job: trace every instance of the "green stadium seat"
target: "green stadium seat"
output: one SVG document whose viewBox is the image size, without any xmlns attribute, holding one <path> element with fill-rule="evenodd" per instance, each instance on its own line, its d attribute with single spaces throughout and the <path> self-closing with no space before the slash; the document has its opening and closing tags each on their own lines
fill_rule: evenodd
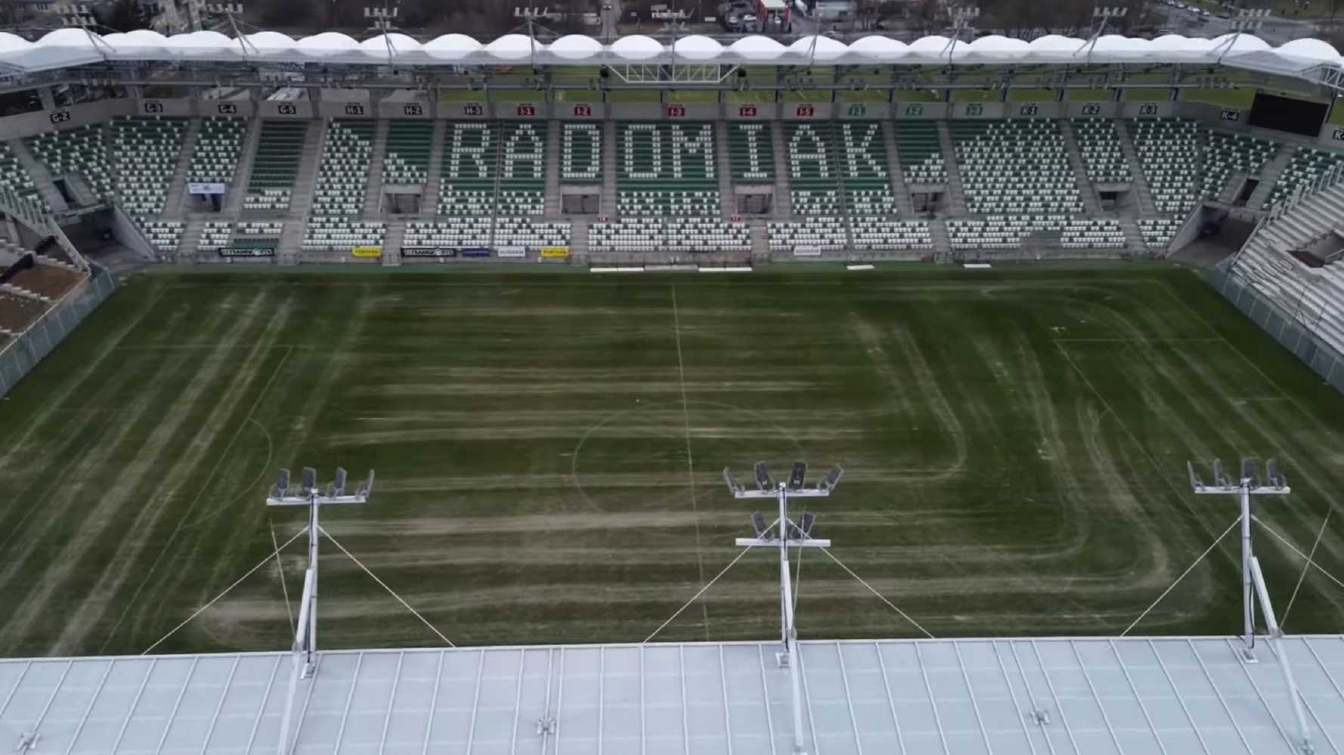
<svg viewBox="0 0 1344 755">
<path fill-rule="evenodd" d="M 714 217 L 721 215 L 721 201 L 718 189 L 714 126 L 709 123 L 623 123 L 618 126 L 617 157 L 617 214 L 623 217 L 632 216 L 662 217 L 667 216 Z"/>
<path fill-rule="evenodd" d="M 258 211 L 283 211 L 288 209 L 295 183 L 297 179 L 308 129 L 308 123 L 299 121 L 265 121 L 262 125 L 247 192 L 244 201 L 244 209 Z"/>
</svg>

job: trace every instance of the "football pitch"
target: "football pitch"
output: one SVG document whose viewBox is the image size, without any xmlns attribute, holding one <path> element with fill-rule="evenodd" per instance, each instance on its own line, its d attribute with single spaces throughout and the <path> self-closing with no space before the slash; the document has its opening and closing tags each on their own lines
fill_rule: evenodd
<svg viewBox="0 0 1344 755">
<path fill-rule="evenodd" d="M 236 581 L 236 587 L 154 648 L 158 652 L 288 648 L 306 556 L 300 538 L 279 559 L 241 578 L 305 525 L 303 510 L 268 510 L 263 499 L 278 467 L 378 471 L 371 505 L 325 510 L 321 570 L 319 645 L 329 647 L 434 646 L 442 641 L 344 553 L 344 548 L 455 644 L 642 641 L 739 554 L 732 538 L 751 534 L 751 506 L 730 499 L 720 476 L 725 465 L 748 477 L 753 462 L 810 461 L 814 478 L 838 462 L 847 474 L 832 498 L 816 506 L 818 536 L 834 540 L 831 555 L 809 550 L 799 566 L 799 631 L 804 638 L 924 636 L 845 570 L 849 569 L 934 636 L 1116 634 L 1124 631 L 1224 533 L 1222 540 L 1131 631 L 1140 634 L 1235 634 L 1241 625 L 1236 502 L 1190 493 L 1185 461 L 1277 456 L 1295 493 L 1260 505 L 1257 544 L 1281 621 L 1293 633 L 1341 631 L 1344 612 L 1344 512 L 1332 511 L 1344 486 L 1344 400 L 1187 271 L 1158 265 L 1111 265 L 983 271 L 801 272 L 723 276 L 506 273 L 153 273 L 134 277 L 0 405 L 0 655 L 141 653 Z M 661 640 L 767 639 L 778 635 L 777 563 L 771 553 L 749 553 L 655 638 Z"/>
</svg>

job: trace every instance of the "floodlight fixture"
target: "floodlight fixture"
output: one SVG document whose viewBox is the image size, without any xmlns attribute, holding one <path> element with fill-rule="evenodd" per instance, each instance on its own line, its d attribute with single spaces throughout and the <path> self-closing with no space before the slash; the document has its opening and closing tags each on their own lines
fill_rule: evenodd
<svg viewBox="0 0 1344 755">
<path fill-rule="evenodd" d="M 762 513 L 758 511 L 752 513 L 752 524 L 758 538 L 765 539 L 769 528 Z"/>
<path fill-rule="evenodd" d="M 277 484 L 272 493 L 272 498 L 283 498 L 287 496 L 290 483 L 290 471 L 287 469 L 280 469 Z"/>
<path fill-rule="evenodd" d="M 758 462 L 754 468 L 756 482 L 759 490 L 764 491 L 770 490 L 774 488 L 774 483 L 768 467 L 765 462 Z"/>
<path fill-rule="evenodd" d="M 726 485 L 733 494 L 736 499 L 744 490 L 743 486 L 734 477 L 730 469 L 725 467 L 722 474 Z"/>
<path fill-rule="evenodd" d="M 801 518 L 799 527 L 804 538 L 809 537 L 814 527 L 816 519 L 816 515 L 811 512 L 804 512 Z"/>
<path fill-rule="evenodd" d="M 835 465 L 819 485 L 819 488 L 829 492 L 837 487 L 844 473 L 842 466 Z"/>
<path fill-rule="evenodd" d="M 800 490 L 803 486 L 805 480 L 807 465 L 803 462 L 795 462 L 792 467 L 788 484 L 789 489 L 792 491 Z"/>
<path fill-rule="evenodd" d="M 335 478 L 329 494 L 332 496 L 339 496 L 344 495 L 348 476 L 347 471 L 343 468 L 337 467 L 335 474 Z"/>
<path fill-rule="evenodd" d="M 309 467 L 304 467 L 302 474 L 302 489 L 305 494 L 313 492 L 317 488 L 316 476 L 317 474 L 315 468 Z"/>
<path fill-rule="evenodd" d="M 1301 698 L 1287 655 L 1289 648 L 1277 642 L 1284 636 L 1277 622 L 1258 558 L 1254 554 L 1252 538 L 1253 498 L 1260 496 L 1284 496 L 1292 492 L 1274 459 L 1266 461 L 1267 474 L 1261 479 L 1258 462 L 1250 458 L 1243 458 L 1240 465 L 1240 476 L 1235 482 L 1227 479 L 1220 461 L 1216 460 L 1212 464 L 1214 485 L 1204 484 L 1191 462 L 1186 464 L 1193 492 L 1200 495 L 1236 496 L 1240 504 L 1240 516 L 1243 604 L 1243 645 L 1241 652 L 1244 662 L 1255 662 L 1256 621 L 1255 610 L 1259 604 L 1268 631 L 1265 639 L 1280 667 L 1298 725 L 1298 740 L 1294 743 L 1300 753 L 1313 752 Z"/>
</svg>

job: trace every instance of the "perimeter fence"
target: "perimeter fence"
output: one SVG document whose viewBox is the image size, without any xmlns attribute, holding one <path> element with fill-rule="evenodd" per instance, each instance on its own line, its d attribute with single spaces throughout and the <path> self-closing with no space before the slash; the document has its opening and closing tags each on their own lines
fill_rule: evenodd
<svg viewBox="0 0 1344 755">
<path fill-rule="evenodd" d="M 4 396 L 45 357 L 71 333 L 87 316 L 101 305 L 117 288 L 117 279 L 109 270 L 94 266 L 90 277 L 64 296 L 36 321 L 12 341 L 0 347 L 0 397 Z"/>
<path fill-rule="evenodd" d="M 1311 330 L 1300 315 L 1296 316 L 1257 290 L 1246 280 L 1233 273 L 1220 269 L 1207 271 L 1204 277 L 1212 286 L 1258 326 L 1295 355 L 1340 392 L 1344 394 L 1344 355 Z"/>
</svg>

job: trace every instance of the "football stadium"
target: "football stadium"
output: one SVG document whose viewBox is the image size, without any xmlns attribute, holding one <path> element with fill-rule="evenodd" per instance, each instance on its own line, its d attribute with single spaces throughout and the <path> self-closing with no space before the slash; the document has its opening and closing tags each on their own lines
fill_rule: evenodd
<svg viewBox="0 0 1344 755">
<path fill-rule="evenodd" d="M 0 33 L 0 742 L 22 753 L 769 753 L 1231 755 L 1344 753 L 1344 447 L 1344 57 L 1309 38 L 1274 46 L 1245 31 L 1214 38 L 1045 37 L 805 38 L 501 37 L 313 34 L 117 33 L 67 27 L 32 40 Z"/>
</svg>

